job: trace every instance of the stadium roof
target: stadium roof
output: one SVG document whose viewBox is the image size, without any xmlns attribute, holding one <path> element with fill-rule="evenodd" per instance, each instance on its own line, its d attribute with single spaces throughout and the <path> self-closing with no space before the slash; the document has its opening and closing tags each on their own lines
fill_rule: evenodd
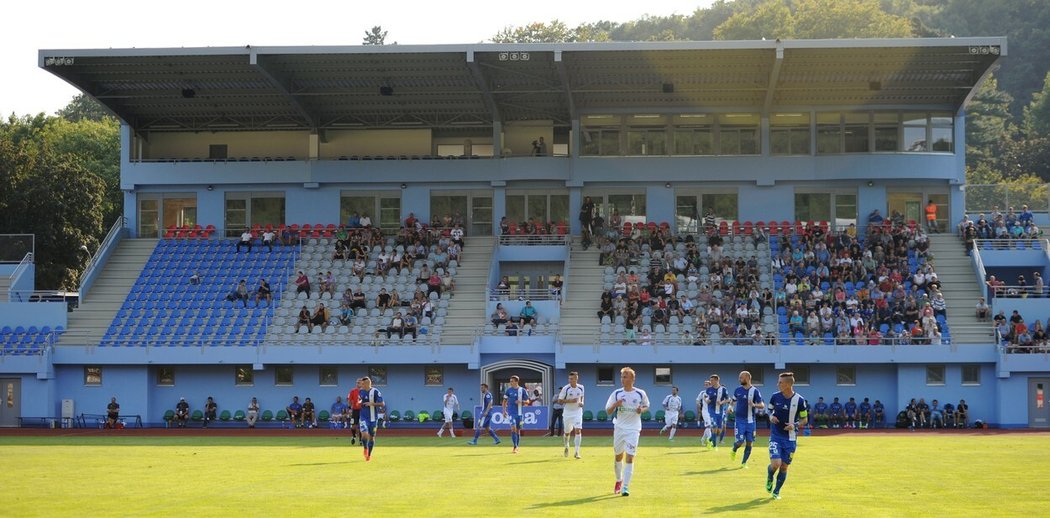
<svg viewBox="0 0 1050 518">
<path fill-rule="evenodd" d="M 688 112 L 743 110 L 761 112 L 806 107 L 961 109 L 983 79 L 1008 50 L 1005 37 L 978 38 L 605 43 L 261 47 L 40 50 L 39 65 L 96 99 L 138 131 L 490 126 L 494 122 L 546 120 L 565 127 L 582 114 Z"/>
</svg>

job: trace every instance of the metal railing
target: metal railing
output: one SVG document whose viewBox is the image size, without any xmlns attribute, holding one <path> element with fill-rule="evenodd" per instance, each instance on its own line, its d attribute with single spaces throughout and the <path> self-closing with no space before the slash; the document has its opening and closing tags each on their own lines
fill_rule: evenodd
<svg viewBox="0 0 1050 518">
<path fill-rule="evenodd" d="M 571 241 L 571 236 L 567 234 L 526 234 L 524 235 L 502 235 L 498 236 L 498 241 L 501 246 L 553 246 L 568 245 Z"/>
<path fill-rule="evenodd" d="M 101 272 L 102 265 L 115 248 L 116 243 L 123 237 L 127 229 L 127 218 L 120 216 L 114 223 L 94 254 L 89 258 L 84 270 L 79 277 L 79 284 L 78 288 L 79 300 L 83 301 L 86 297 L 95 279 Z"/>
<path fill-rule="evenodd" d="M 551 288 L 537 288 L 521 289 L 513 286 L 508 290 L 503 290 L 494 288 L 489 290 L 488 301 L 506 301 L 515 300 L 520 301 L 557 300 L 562 297 L 551 292 Z"/>
<path fill-rule="evenodd" d="M 989 213 L 997 209 L 1005 212 L 1011 207 L 1020 210 L 1023 205 L 1028 205 L 1033 212 L 1050 212 L 1050 184 L 1042 183 L 1034 184 L 969 184 L 965 186 L 965 208 L 967 214 Z"/>
<path fill-rule="evenodd" d="M 1023 250 L 1048 250 L 1050 243 L 1046 238 L 1017 238 L 1015 239 L 974 239 L 974 249 L 998 251 Z"/>
<path fill-rule="evenodd" d="M 28 252 L 26 254 L 8 277 L 7 287 L 0 294 L 0 300 L 12 301 L 12 294 L 17 294 L 22 292 L 18 290 L 12 290 L 10 287 L 16 284 L 18 280 L 26 271 L 34 261 L 34 252 Z"/>
</svg>

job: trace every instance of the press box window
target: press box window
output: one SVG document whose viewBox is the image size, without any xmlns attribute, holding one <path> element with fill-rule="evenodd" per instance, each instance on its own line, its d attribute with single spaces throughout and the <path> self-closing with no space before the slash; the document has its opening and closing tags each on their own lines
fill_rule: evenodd
<svg viewBox="0 0 1050 518">
<path fill-rule="evenodd" d="M 654 385 L 672 385 L 672 371 L 671 367 L 656 367 L 654 374 Z"/>
<path fill-rule="evenodd" d="M 614 385 L 614 368 L 610 366 L 601 366 L 597 368 L 597 385 L 602 386 L 609 386 Z"/>
</svg>

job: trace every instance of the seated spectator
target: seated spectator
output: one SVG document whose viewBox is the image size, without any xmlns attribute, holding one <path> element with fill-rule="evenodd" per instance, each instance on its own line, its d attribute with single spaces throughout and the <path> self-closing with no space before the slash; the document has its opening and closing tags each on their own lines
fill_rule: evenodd
<svg viewBox="0 0 1050 518">
<path fill-rule="evenodd" d="M 306 397 L 304 402 L 303 402 L 301 415 L 299 423 L 299 427 L 315 428 L 317 425 L 315 406 L 310 397 Z"/>
<path fill-rule="evenodd" d="M 330 291 L 330 286 L 329 286 L 327 277 L 321 272 L 317 272 L 317 284 L 319 291 L 319 295 Z"/>
<path fill-rule="evenodd" d="M 311 333 L 313 328 L 313 324 L 311 320 L 311 315 L 309 311 L 304 304 L 298 314 L 297 321 L 294 328 L 294 332 L 297 334 L 302 326 L 307 326 L 308 330 L 308 333 Z"/>
<path fill-rule="evenodd" d="M 404 320 L 401 312 L 397 312 L 391 320 L 385 331 L 387 339 L 390 339 L 394 333 L 398 334 L 399 338 L 403 338 L 404 334 Z"/>
<path fill-rule="evenodd" d="M 874 426 L 877 427 L 883 423 L 885 419 L 885 409 L 883 405 L 880 400 L 876 400 L 872 406 L 873 422 Z"/>
<path fill-rule="evenodd" d="M 290 227 L 285 227 L 281 232 L 281 238 L 282 244 L 286 246 L 290 246 L 298 244 L 299 236 L 298 232 Z"/>
<path fill-rule="evenodd" d="M 518 336 L 519 330 L 518 325 L 512 320 L 507 323 L 505 330 L 505 334 L 508 336 Z"/>
<path fill-rule="evenodd" d="M 373 226 L 371 218 L 369 217 L 367 213 L 362 213 L 359 222 L 359 226 L 362 228 L 370 228 Z"/>
<path fill-rule="evenodd" d="M 311 288 L 309 279 L 307 275 L 301 270 L 300 270 L 297 277 L 294 282 L 296 286 L 296 294 L 305 292 L 308 298 L 311 294 Z"/>
<path fill-rule="evenodd" d="M 107 413 L 105 425 L 106 429 L 116 429 L 119 421 L 119 412 L 120 406 L 115 397 L 111 397 L 111 401 L 107 406 Z"/>
<path fill-rule="evenodd" d="M 930 409 L 929 405 L 925 402 L 924 398 L 920 398 L 916 406 L 918 413 L 919 419 L 919 423 L 922 428 L 928 428 L 930 420 Z"/>
<path fill-rule="evenodd" d="M 246 421 L 249 429 L 253 429 L 258 419 L 260 410 L 260 406 L 257 400 L 257 398 L 253 397 L 250 402 L 247 408 Z"/>
<path fill-rule="evenodd" d="M 335 277 L 331 270 L 326 271 L 324 278 L 325 278 L 325 287 L 328 289 L 322 289 L 320 293 L 329 292 L 333 296 L 335 296 L 337 291 L 337 285 Z"/>
<path fill-rule="evenodd" d="M 844 413 L 845 423 L 844 427 L 850 429 L 856 429 L 858 426 L 858 406 L 854 398 L 851 396 L 844 406 Z"/>
<path fill-rule="evenodd" d="M 212 396 L 209 396 L 206 401 L 203 407 L 203 420 L 202 427 L 207 428 L 209 423 L 217 418 L 217 405 Z"/>
<path fill-rule="evenodd" d="M 405 316 L 403 322 L 402 337 L 407 334 L 411 334 L 414 342 L 417 338 L 418 326 L 418 321 L 415 315 L 410 313 Z"/>
<path fill-rule="evenodd" d="M 967 428 L 968 412 L 968 406 L 965 401 L 961 399 L 958 404 L 955 408 L 955 416 L 954 421 L 957 428 Z"/>
<path fill-rule="evenodd" d="M 604 317 L 608 317 L 612 321 L 615 317 L 615 312 L 613 306 L 613 302 L 609 292 L 604 292 L 601 297 L 600 306 L 597 315 L 600 322 Z"/>
<path fill-rule="evenodd" d="M 844 425 L 845 419 L 845 413 L 843 405 L 839 402 L 839 398 L 835 397 L 830 405 L 828 409 L 829 413 L 829 418 L 832 428 L 840 428 Z"/>
<path fill-rule="evenodd" d="M 362 289 L 359 285 L 353 293 L 352 297 L 351 308 L 355 310 L 360 309 L 367 308 L 367 304 L 365 295 Z"/>
<path fill-rule="evenodd" d="M 376 298 L 375 304 L 377 308 L 386 309 L 392 307 L 390 303 L 391 297 L 386 288 L 382 288 Z"/>
<path fill-rule="evenodd" d="M 978 303 L 976 305 L 976 316 L 979 320 L 984 321 L 988 320 L 990 312 L 990 307 L 985 301 L 985 297 L 979 297 Z"/>
<path fill-rule="evenodd" d="M 260 300 L 265 300 L 268 307 L 272 302 L 272 291 L 268 282 L 264 279 L 260 279 L 258 287 L 255 296 L 255 303 L 258 308 Z"/>
<path fill-rule="evenodd" d="M 436 293 L 440 297 L 442 293 L 442 281 L 440 277 L 436 271 L 433 271 L 430 277 L 427 282 L 428 292 L 428 297 L 430 293 Z"/>
<path fill-rule="evenodd" d="M 351 268 L 352 274 L 356 276 L 361 281 L 363 281 L 366 271 L 366 263 L 363 257 L 359 256 L 354 261 Z"/>
<path fill-rule="evenodd" d="M 330 320 L 329 312 L 323 303 L 319 303 L 310 319 L 310 322 L 312 326 L 320 326 L 322 334 L 327 330 Z M 310 331 L 312 334 L 312 328 L 311 326 Z"/>
<path fill-rule="evenodd" d="M 931 403 L 929 411 L 930 415 L 930 428 L 944 428 L 945 426 L 944 416 L 940 407 L 937 399 L 933 399 Z"/>
<path fill-rule="evenodd" d="M 178 428 L 185 428 L 189 416 L 189 412 L 190 408 L 185 398 L 183 396 L 176 405 L 175 410 L 174 422 Z"/>
<path fill-rule="evenodd" d="M 653 341 L 653 336 L 650 328 L 647 326 L 642 329 L 642 333 L 639 337 L 639 345 L 652 345 Z"/>
<path fill-rule="evenodd" d="M 361 219 L 359 213 L 355 211 L 348 218 L 347 223 L 347 227 L 351 229 L 361 228 Z"/>
<path fill-rule="evenodd" d="M 525 325 L 532 324 L 536 319 L 537 314 L 536 309 L 532 306 L 531 301 L 526 301 L 525 306 L 521 310 L 519 314 L 519 321 L 521 326 L 524 327 Z"/>
<path fill-rule="evenodd" d="M 202 278 L 198 271 L 194 271 L 192 275 L 190 276 L 189 281 L 190 284 L 195 286 L 201 284 Z"/>
<path fill-rule="evenodd" d="M 507 324 L 509 320 L 509 316 L 502 303 L 498 303 L 490 319 L 494 326 L 498 326 L 503 324 Z"/>
<path fill-rule="evenodd" d="M 865 397 L 859 406 L 860 429 L 870 429 L 873 417 L 872 406 L 869 400 L 869 398 Z"/>
<path fill-rule="evenodd" d="M 276 237 L 275 233 L 271 228 L 264 231 L 262 235 L 262 244 L 268 247 L 268 251 L 272 252 L 273 248 L 273 244 Z"/>
<path fill-rule="evenodd" d="M 246 227 L 244 231 L 241 235 L 239 240 L 236 246 L 236 250 L 239 254 L 241 247 L 247 247 L 249 253 L 251 252 L 253 241 L 253 236 L 249 228 Z"/>
<path fill-rule="evenodd" d="M 342 401 L 341 396 L 337 396 L 335 403 L 332 404 L 330 408 L 330 423 L 333 428 L 341 428 L 345 429 L 349 427 L 349 419 L 347 419 L 350 410 L 348 405 Z"/>
<path fill-rule="evenodd" d="M 249 299 L 248 291 L 246 285 L 246 281 L 242 279 L 234 290 L 226 296 L 226 300 L 233 302 L 240 300 L 245 308 L 247 307 L 247 303 Z"/>
<path fill-rule="evenodd" d="M 339 317 L 340 324 L 346 326 L 350 326 L 354 315 L 354 311 L 350 306 L 350 302 L 343 300 L 340 305 L 340 312 Z"/>
<path fill-rule="evenodd" d="M 509 280 L 508 276 L 502 276 L 496 287 L 497 293 L 500 297 L 508 297 L 510 288 Z"/>
<path fill-rule="evenodd" d="M 441 293 L 447 293 L 451 296 L 454 292 L 455 285 L 454 280 L 449 270 L 445 270 L 441 278 Z"/>
<path fill-rule="evenodd" d="M 286 407 L 286 411 L 293 426 L 297 428 L 301 427 L 302 419 L 302 405 L 299 401 L 298 396 L 293 396 L 292 402 Z"/>
</svg>

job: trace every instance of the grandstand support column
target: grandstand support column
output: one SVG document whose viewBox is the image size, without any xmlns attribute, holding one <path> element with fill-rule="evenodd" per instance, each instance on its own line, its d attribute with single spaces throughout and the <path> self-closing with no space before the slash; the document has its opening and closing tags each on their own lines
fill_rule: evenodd
<svg viewBox="0 0 1050 518">
<path fill-rule="evenodd" d="M 500 221 L 506 214 L 506 181 L 492 181 L 492 235 L 499 236 L 501 232 L 500 227 Z"/>
<path fill-rule="evenodd" d="M 571 122 L 571 127 L 569 147 L 569 155 L 574 158 L 579 157 L 580 156 L 581 140 L 580 122 L 578 118 L 574 118 Z"/>
<path fill-rule="evenodd" d="M 881 215 L 888 218 L 887 201 L 887 197 L 885 185 L 873 182 L 867 182 L 858 184 L 858 205 L 857 209 L 858 223 L 857 221 L 859 231 L 864 232 L 867 225 L 868 216 L 875 210 L 879 210 Z"/>
<path fill-rule="evenodd" d="M 499 158 L 505 158 L 503 151 L 503 130 L 501 121 L 497 120 L 493 120 L 492 139 L 493 144 L 492 147 L 494 155 Z"/>
<path fill-rule="evenodd" d="M 308 159 L 311 160 L 317 160 L 319 157 L 319 151 L 321 139 L 319 134 L 317 130 L 313 128 L 309 136 Z"/>
<path fill-rule="evenodd" d="M 430 189 L 428 185 L 420 185 L 410 184 L 401 190 L 402 195 L 401 206 L 401 220 L 403 221 L 407 216 L 409 212 L 414 212 L 417 218 L 425 222 L 429 222 L 431 217 L 430 210 Z"/>
<path fill-rule="evenodd" d="M 569 191 L 569 214 L 571 235 L 579 235 L 581 232 L 581 225 L 578 217 L 582 203 L 582 183 L 574 182 L 567 182 L 567 186 Z"/>
<path fill-rule="evenodd" d="M 647 187 L 646 192 L 646 220 L 650 222 L 670 222 L 673 226 L 674 218 L 675 203 L 674 194 L 674 188 L 673 184 L 666 184 L 664 185 L 652 185 Z"/>
<path fill-rule="evenodd" d="M 965 193 L 963 184 L 955 184 L 953 183 L 949 185 L 949 209 L 948 224 L 944 231 L 950 233 L 961 220 L 965 212 Z"/>
</svg>

